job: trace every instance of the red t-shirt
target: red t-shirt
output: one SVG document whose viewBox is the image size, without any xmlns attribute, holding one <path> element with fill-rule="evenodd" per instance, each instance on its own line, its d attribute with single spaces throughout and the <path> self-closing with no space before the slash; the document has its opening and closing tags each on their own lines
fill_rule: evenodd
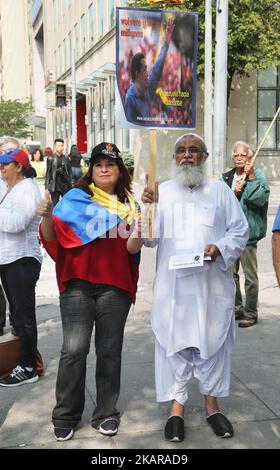
<svg viewBox="0 0 280 470">
<path fill-rule="evenodd" d="M 127 238 L 122 238 L 118 233 L 116 238 L 99 238 L 85 245 L 79 247 L 68 249 L 62 247 L 57 240 L 48 242 L 43 237 L 40 226 L 39 232 L 42 243 L 48 253 L 56 263 L 56 273 L 59 292 L 62 293 L 66 288 L 65 282 L 74 279 L 82 279 L 95 284 L 106 284 L 114 286 L 128 292 L 130 299 L 134 304 L 136 295 L 138 277 L 139 255 L 130 255 L 127 250 Z"/>
</svg>

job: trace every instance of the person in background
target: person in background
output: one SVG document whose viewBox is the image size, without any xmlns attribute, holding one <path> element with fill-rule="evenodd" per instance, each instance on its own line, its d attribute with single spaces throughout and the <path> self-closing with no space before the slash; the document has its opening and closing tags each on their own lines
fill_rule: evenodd
<svg viewBox="0 0 280 470">
<path fill-rule="evenodd" d="M 83 172 L 81 166 L 82 156 L 77 146 L 73 144 L 71 147 L 68 157 L 69 158 L 71 167 L 73 180 L 73 184 L 75 184 L 80 178 L 83 174 Z"/>
<path fill-rule="evenodd" d="M 103 142 L 92 149 L 89 170 L 54 208 L 48 193 L 37 210 L 42 217 L 40 234 L 43 245 L 55 261 L 57 278 L 60 294 L 60 305 L 63 333 L 63 341 L 56 385 L 56 404 L 52 416 L 55 439 L 59 441 L 65 441 L 72 438 L 75 430 L 82 417 L 85 401 L 85 383 L 87 366 L 86 362 L 90 347 L 92 331 L 95 324 L 96 378 L 96 404 L 92 417 L 92 426 L 104 435 L 111 436 L 117 434 L 120 421 L 120 414 L 116 408 L 120 391 L 121 359 L 124 329 L 131 303 L 135 303 L 138 275 L 139 256 L 130 255 L 127 249 L 127 239 L 139 213 L 139 206 L 130 192 L 130 178 L 124 165 L 119 149 L 112 143 Z M 93 217 L 97 217 L 99 223 L 93 224 Z"/>
<path fill-rule="evenodd" d="M 235 307 L 235 316 L 236 320 L 240 320 L 238 326 L 243 328 L 250 327 L 256 324 L 258 320 L 258 304 L 259 282 L 257 268 L 257 244 L 261 239 L 265 237 L 267 228 L 267 214 L 270 189 L 266 177 L 260 169 L 255 167 L 251 161 L 253 153 L 248 143 L 242 141 L 238 141 L 233 146 L 232 153 L 233 164 L 234 168 L 224 173 L 221 178 L 232 190 L 239 201 L 246 218 L 249 225 L 250 233 L 246 248 L 235 262 L 233 266 L 234 278 L 236 286 Z M 243 269 L 245 280 L 245 303 L 244 306 L 240 287 L 239 271 L 240 263 Z"/>
<path fill-rule="evenodd" d="M 37 182 L 42 196 L 44 195 L 45 185 L 44 187 L 45 182 L 46 172 L 46 163 L 44 159 L 43 154 L 41 149 L 37 149 L 32 152 L 31 161 L 31 165 L 35 170 L 37 174 L 36 180 Z"/>
<path fill-rule="evenodd" d="M 170 415 L 166 423 L 164 433 L 166 440 L 173 441 L 182 441 L 184 437 L 184 410 L 188 397 L 188 385 L 193 373 L 199 382 L 200 393 L 204 395 L 205 402 L 206 420 L 216 435 L 223 438 L 231 438 L 234 433 L 232 425 L 225 415 L 220 411 L 217 398 L 229 396 L 232 352 L 234 341 L 234 297 L 235 289 L 231 265 L 245 247 L 248 239 L 248 224 L 239 203 L 229 188 L 220 181 L 207 179 L 205 171 L 205 164 L 208 154 L 205 143 L 199 135 L 188 133 L 179 138 L 175 143 L 173 161 L 173 178 L 159 185 L 159 202 L 157 206 L 154 240 L 143 240 L 146 246 L 158 246 L 153 305 L 151 316 L 152 327 L 155 335 L 155 367 L 157 400 L 161 402 L 172 401 Z M 139 250 L 143 242 L 139 236 L 128 240 L 130 254 Z M 146 187 L 141 199 L 145 203 L 153 203 L 156 199 L 155 193 Z"/>
<path fill-rule="evenodd" d="M 53 155 L 54 152 L 53 151 L 51 147 L 47 146 L 44 151 L 43 154 L 45 158 L 47 158 Z"/>
<path fill-rule="evenodd" d="M 9 136 L 2 136 L 0 139 L 0 154 L 9 149 L 15 148 L 19 148 L 20 144 L 18 140 L 13 137 Z M 3 328 L 5 327 L 6 321 L 6 301 L 4 293 L 4 289 L 2 285 L 3 293 L 1 303 L 2 306 L 1 311 L 1 318 L 0 323 Z M 3 180 L 0 169 L 0 203 L 7 192 L 8 187 L 7 183 Z M 18 335 L 16 330 L 12 316 L 12 308 L 9 304 L 9 321 L 11 328 L 11 332 L 14 336 Z M 3 330 L 4 335 L 4 329 Z"/>
<path fill-rule="evenodd" d="M 18 148 L 12 148 L 0 154 L 0 165 L 2 176 L 8 186 L 7 191 L 2 199 L 0 206 L 0 267 L 1 281 L 8 299 L 14 324 L 20 341 L 20 357 L 19 362 L 10 375 L 0 380 L 0 386 L 7 387 L 14 387 L 24 384 L 36 382 L 39 377 L 35 366 L 37 349 L 37 329 L 35 307 L 35 287 L 40 273 L 42 258 L 38 238 L 38 229 L 39 217 L 37 213 L 37 208 L 41 198 L 38 186 L 32 182 L 30 176 L 32 168 L 27 153 Z"/>
<path fill-rule="evenodd" d="M 27 144 L 23 144 L 21 147 L 24 152 L 26 152 L 26 154 L 27 154 L 30 161 L 31 161 L 31 157 L 30 148 Z"/>
<path fill-rule="evenodd" d="M 54 206 L 58 203 L 59 199 L 68 191 L 72 188 L 72 172 L 69 158 L 63 154 L 64 148 L 64 140 L 59 138 L 55 140 L 55 151 L 53 155 L 47 158 L 47 167 L 45 183 L 45 188 L 49 190 L 52 200 Z"/>
</svg>

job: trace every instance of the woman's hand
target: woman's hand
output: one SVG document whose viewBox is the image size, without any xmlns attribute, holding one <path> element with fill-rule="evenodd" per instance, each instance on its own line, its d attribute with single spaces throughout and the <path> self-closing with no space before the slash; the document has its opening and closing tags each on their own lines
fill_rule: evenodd
<svg viewBox="0 0 280 470">
<path fill-rule="evenodd" d="M 155 191 L 154 191 L 147 187 L 144 188 L 141 198 L 142 202 L 146 204 L 147 203 L 152 204 L 150 203 L 158 202 L 159 197 L 158 192 L 158 184 L 156 181 L 155 186 Z"/>
<path fill-rule="evenodd" d="M 42 217 L 45 218 L 51 218 L 52 215 L 53 205 L 51 197 L 49 192 L 46 188 L 45 192 L 45 196 L 41 201 L 37 209 L 38 214 Z"/>
</svg>

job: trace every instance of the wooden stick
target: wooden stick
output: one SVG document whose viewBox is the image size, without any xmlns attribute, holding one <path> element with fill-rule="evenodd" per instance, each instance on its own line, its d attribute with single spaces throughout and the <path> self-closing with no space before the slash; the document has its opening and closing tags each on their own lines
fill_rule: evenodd
<svg viewBox="0 0 280 470">
<path fill-rule="evenodd" d="M 274 123 L 275 122 L 280 111 L 280 106 L 279 106 L 277 111 L 265 134 L 254 155 L 251 161 L 253 164 L 259 152 L 267 137 Z M 240 180 L 240 182 L 244 182 L 246 178 L 247 175 L 246 172 Z"/>
<path fill-rule="evenodd" d="M 280 111 L 280 105 L 273 119 L 264 136 L 253 158 L 252 157 L 252 162 L 253 164 L 260 150 L 268 135 L 274 123 L 275 122 Z"/>
<path fill-rule="evenodd" d="M 149 150 L 148 173 L 148 187 L 155 192 L 156 172 L 156 164 L 157 142 L 157 134 L 156 130 L 149 130 Z M 155 209 L 155 203 L 150 205 L 148 212 L 148 238 L 150 241 L 153 237 L 153 224 Z"/>
</svg>

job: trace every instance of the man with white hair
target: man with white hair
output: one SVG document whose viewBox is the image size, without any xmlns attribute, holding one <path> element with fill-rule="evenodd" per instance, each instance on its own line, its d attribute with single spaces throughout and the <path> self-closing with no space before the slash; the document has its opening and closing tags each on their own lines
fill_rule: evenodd
<svg viewBox="0 0 280 470">
<path fill-rule="evenodd" d="M 243 328 L 252 326 L 256 324 L 258 320 L 258 299 L 259 283 L 257 269 L 257 242 L 263 238 L 266 234 L 267 226 L 267 215 L 269 195 L 269 186 L 265 176 L 261 170 L 253 166 L 252 159 L 253 153 L 248 143 L 242 141 L 237 141 L 233 146 L 232 153 L 233 164 L 234 168 L 222 174 L 222 178 L 233 191 L 239 201 L 247 220 L 250 231 L 249 239 L 245 250 L 241 253 L 240 258 L 236 260 L 233 266 L 234 278 L 236 286 L 235 309 L 235 316 L 236 320 L 240 320 L 238 326 Z M 239 276 L 239 269 L 241 263 L 245 279 L 245 305 L 243 305 Z"/>
<path fill-rule="evenodd" d="M 232 350 L 234 339 L 234 294 L 235 290 L 231 265 L 245 247 L 248 237 L 248 225 L 238 201 L 228 187 L 221 182 L 208 179 L 205 174 L 205 162 L 208 156 L 206 145 L 200 136 L 190 133 L 182 136 L 175 142 L 173 172 L 173 178 L 159 185 L 159 200 L 155 224 L 155 239 L 151 242 L 144 240 L 146 246 L 158 245 L 153 307 L 151 315 L 152 326 L 155 336 L 155 367 L 157 400 L 161 402 L 172 401 L 170 416 L 164 430 L 165 438 L 170 441 L 182 441 L 184 437 L 184 408 L 188 398 L 188 386 L 194 367 L 194 375 L 200 382 L 200 392 L 204 395 L 207 421 L 218 437 L 233 437 L 233 426 L 220 410 L 217 398 L 229 395 Z M 145 203 L 153 203 L 156 199 L 154 192 L 146 187 L 141 199 Z M 142 242 L 139 234 L 134 243 L 134 249 L 136 253 Z M 129 250 L 133 249 L 131 240 Z"/>
<path fill-rule="evenodd" d="M 0 153 L 12 148 L 16 148 L 20 146 L 20 145 L 19 141 L 15 138 L 10 136 L 2 136 L 0 139 Z"/>
</svg>

